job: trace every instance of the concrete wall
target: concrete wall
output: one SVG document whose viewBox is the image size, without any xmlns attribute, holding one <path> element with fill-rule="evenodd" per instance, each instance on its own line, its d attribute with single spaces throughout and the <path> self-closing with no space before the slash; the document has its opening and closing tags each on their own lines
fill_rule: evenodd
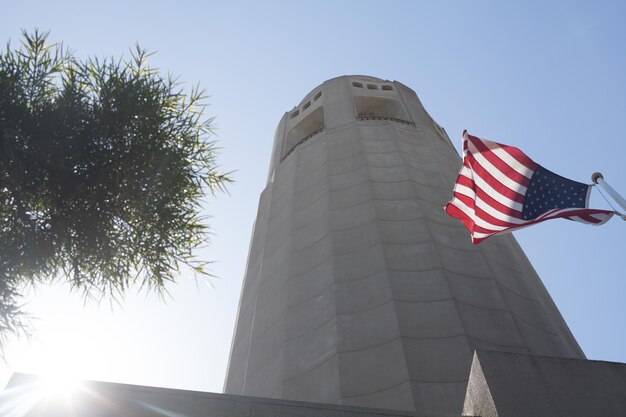
<svg viewBox="0 0 626 417">
<path fill-rule="evenodd" d="M 532 267 L 512 236 L 497 236 L 475 247 L 460 222 L 445 215 L 442 207 L 449 201 L 461 161 L 444 130 L 431 119 L 412 90 L 401 84 L 360 75 L 331 79 L 309 93 L 298 106 L 284 116 L 277 129 L 267 187 L 261 196 L 242 294 L 225 389 L 227 393 L 438 413 L 461 413 L 474 349 L 478 348 L 567 357 L 585 357 Z M 322 107 L 323 130 L 298 142 L 297 132 L 311 132 L 308 115 Z M 386 117 L 375 117 L 378 110 Z"/>
<path fill-rule="evenodd" d="M 626 416 L 626 364 L 600 361 L 546 357 L 490 351 L 477 351 L 474 358 L 463 411 L 463 415 L 480 415 L 484 417 L 553 417 Z"/>
</svg>

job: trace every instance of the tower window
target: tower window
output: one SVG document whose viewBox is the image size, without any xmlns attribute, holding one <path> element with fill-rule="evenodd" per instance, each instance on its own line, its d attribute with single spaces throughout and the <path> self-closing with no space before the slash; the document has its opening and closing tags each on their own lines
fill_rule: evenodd
<svg viewBox="0 0 626 417">
<path fill-rule="evenodd" d="M 356 96 L 355 101 L 357 112 L 357 116 L 359 119 L 370 120 L 391 120 L 408 122 L 408 118 L 399 101 L 380 97 L 362 96 Z"/>
<path fill-rule="evenodd" d="M 310 101 L 308 102 L 305 104 L 304 103 L 303 110 L 305 110 L 311 106 L 311 102 Z"/>
<path fill-rule="evenodd" d="M 318 107 L 305 117 L 291 129 L 287 135 L 284 148 L 283 159 L 293 152 L 296 147 L 310 138 L 323 130 L 324 126 L 324 118 L 323 107 Z"/>
<path fill-rule="evenodd" d="M 363 88 L 363 84 L 358 82 L 354 82 L 351 84 L 355 87 L 359 88 Z"/>
<path fill-rule="evenodd" d="M 321 97 L 322 93 L 321 91 L 317 93 L 314 97 L 314 101 L 316 101 Z"/>
<path fill-rule="evenodd" d="M 388 91 L 393 90 L 392 86 L 388 85 L 383 85 L 382 88 L 382 90 Z"/>
<path fill-rule="evenodd" d="M 378 88 L 378 86 L 373 84 L 367 84 L 367 88 L 371 90 L 377 90 Z"/>
<path fill-rule="evenodd" d="M 294 118 L 298 116 L 299 114 L 299 110 L 295 110 L 295 111 L 291 113 L 291 118 Z"/>
</svg>

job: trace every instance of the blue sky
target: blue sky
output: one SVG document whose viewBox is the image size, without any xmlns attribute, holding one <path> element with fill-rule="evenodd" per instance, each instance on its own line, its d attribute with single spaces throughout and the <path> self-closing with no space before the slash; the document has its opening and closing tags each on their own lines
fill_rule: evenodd
<svg viewBox="0 0 626 417">
<path fill-rule="evenodd" d="M 81 378 L 221 392 L 251 232 L 260 192 L 264 188 L 274 131 L 279 119 L 320 82 L 339 75 L 364 74 L 399 81 L 414 89 L 433 118 L 460 144 L 463 128 L 475 135 L 520 147 L 539 163 L 560 174 L 585 183 L 597 169 L 615 189 L 626 195 L 626 135 L 626 2 L 589 1 L 515 2 L 477 1 L 297 2 L 127 1 L 6 2 L 0 15 L 0 40 L 18 42 L 21 28 L 51 30 L 50 40 L 62 41 L 80 56 L 121 56 L 135 43 L 156 52 L 151 64 L 192 84 L 198 82 L 206 89 L 221 151 L 220 164 L 226 170 L 236 170 L 230 193 L 210 200 L 205 207 L 214 233 L 211 245 L 199 255 L 214 261 L 212 287 L 183 273 L 178 283 L 169 288 L 173 298 L 165 302 L 143 293 L 129 295 L 122 305 L 83 303 L 80 294 L 71 294 L 61 285 L 28 291 L 27 309 L 37 316 L 35 340 L 13 342 L 7 349 L 7 364 L 0 365 L 0 386 L 14 370 L 38 373 L 67 368 Z M 556 220 L 515 233 L 589 359 L 626 362 L 626 302 L 626 223 L 617 218 L 598 228 Z M 595 190 L 591 205 L 607 207 Z"/>
</svg>

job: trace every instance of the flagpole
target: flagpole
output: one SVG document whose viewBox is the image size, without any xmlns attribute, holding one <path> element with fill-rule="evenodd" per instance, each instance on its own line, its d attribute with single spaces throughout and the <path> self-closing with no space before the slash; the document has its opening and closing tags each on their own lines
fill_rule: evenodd
<svg viewBox="0 0 626 417">
<path fill-rule="evenodd" d="M 602 186 L 605 191 L 622 207 L 622 209 L 626 211 L 626 200 L 609 185 L 604 179 L 602 174 L 596 171 L 592 176 L 592 181 L 596 184 Z"/>
</svg>

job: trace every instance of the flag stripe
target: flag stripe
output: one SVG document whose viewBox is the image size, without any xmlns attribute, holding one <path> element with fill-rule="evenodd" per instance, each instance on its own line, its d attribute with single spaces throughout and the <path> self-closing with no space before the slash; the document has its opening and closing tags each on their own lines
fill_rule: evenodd
<svg viewBox="0 0 626 417">
<path fill-rule="evenodd" d="M 445 212 L 452 217 L 459 219 L 464 225 L 469 232 L 473 235 L 474 231 L 474 223 L 472 219 L 462 210 L 458 207 L 449 203 L 445 208 Z"/>
<path fill-rule="evenodd" d="M 528 158 L 517 148 L 485 140 L 484 142 L 485 146 L 498 156 L 502 161 L 521 174 L 530 179 L 535 170 L 538 168 L 538 165 Z M 525 158 L 519 157 L 524 156 Z"/>
<path fill-rule="evenodd" d="M 513 203 L 520 207 L 520 209 L 516 210 L 501 203 L 491 196 L 490 194 L 486 193 L 481 189 L 477 187 L 473 189 L 463 184 L 456 184 L 454 191 L 454 195 L 460 194 L 468 197 L 472 199 L 479 199 L 503 215 L 511 218 L 521 219 L 521 204 Z M 511 201 L 507 199 L 500 196 L 504 200 Z"/>
<path fill-rule="evenodd" d="M 481 152 L 470 142 L 469 147 L 470 153 L 466 156 L 470 163 L 470 167 L 476 171 L 476 163 L 478 163 L 484 170 L 490 174 L 490 176 L 509 189 L 523 196 L 527 190 L 526 186 L 510 178 L 495 165 Z M 484 175 L 480 174 L 478 175 L 482 176 Z"/>
<path fill-rule="evenodd" d="M 524 194 L 509 188 L 492 175 L 492 173 L 486 169 L 471 156 L 473 155 L 469 155 L 466 157 L 468 170 L 472 171 L 473 175 L 469 176 L 471 178 L 475 181 L 478 180 L 485 183 L 502 195 L 509 199 L 522 204 L 524 200 Z M 484 187 L 484 185 L 480 185 Z"/>
<path fill-rule="evenodd" d="M 528 187 L 530 180 L 534 171 L 529 169 L 518 162 L 502 149 L 493 149 L 497 145 L 491 141 L 489 144 L 482 142 L 476 138 L 470 138 L 470 144 L 497 169 L 504 175 L 516 183 Z M 498 154 L 509 156 L 510 161 L 506 161 Z M 513 167 L 510 163 L 514 163 Z"/>
<path fill-rule="evenodd" d="M 466 130 L 463 133 L 463 139 L 464 143 L 471 137 L 483 142 L 487 144 L 492 144 L 496 147 L 500 148 L 507 153 L 512 157 L 519 163 L 528 168 L 532 171 L 534 171 L 540 166 L 526 155 L 518 148 L 479 138 L 468 134 Z M 465 144 L 464 149 L 465 151 Z"/>
<path fill-rule="evenodd" d="M 486 212 L 482 208 L 477 206 L 475 201 L 471 201 L 467 196 L 455 195 L 455 199 L 448 205 L 452 205 L 462 210 L 474 224 L 486 230 L 495 231 L 501 231 L 506 229 L 515 225 L 515 224 L 497 218 Z"/>
<path fill-rule="evenodd" d="M 513 210 L 521 212 L 523 208 L 522 204 L 500 193 L 489 184 L 489 183 L 479 176 L 475 176 L 474 179 L 471 178 L 472 172 L 469 168 L 463 166 L 457 180 L 457 184 L 462 184 L 468 187 L 478 190 L 487 195 L 499 203 Z M 516 196 L 516 198 L 521 199 L 521 196 Z"/>
</svg>

